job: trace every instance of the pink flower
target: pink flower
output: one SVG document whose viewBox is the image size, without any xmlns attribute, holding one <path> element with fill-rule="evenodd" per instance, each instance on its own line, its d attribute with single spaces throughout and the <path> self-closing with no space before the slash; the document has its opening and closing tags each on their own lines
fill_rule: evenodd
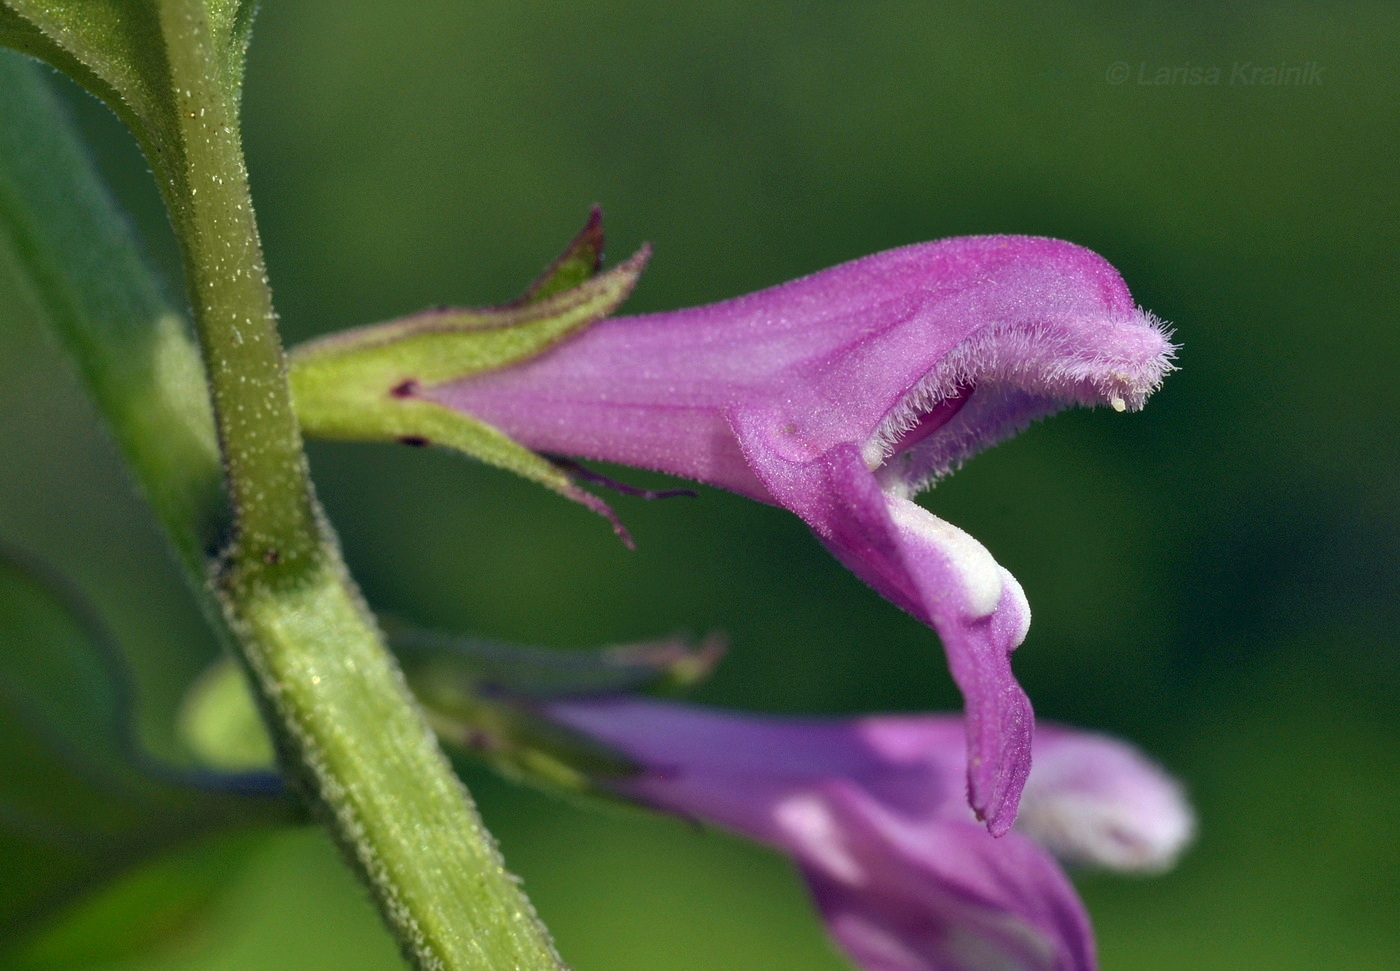
<svg viewBox="0 0 1400 971">
<path fill-rule="evenodd" d="M 604 319 L 540 355 L 517 365 L 434 384 L 405 384 L 402 392 L 465 413 L 537 451 L 636 465 L 707 482 L 790 510 L 803 518 L 837 558 L 878 592 L 937 631 L 966 704 L 968 797 L 993 834 L 1009 829 L 1030 767 L 1032 710 L 1010 667 L 1010 654 L 1025 638 L 1030 612 L 1019 584 L 975 539 L 912 502 L 912 496 L 981 449 L 1066 406 L 1106 404 L 1119 411 L 1139 408 L 1171 368 L 1172 346 L 1158 321 L 1135 306 L 1119 274 L 1099 256 L 1075 245 L 1048 239 L 995 236 L 950 239 L 881 253 L 747 296 L 684 311 Z"/>
<path fill-rule="evenodd" d="M 975 822 L 963 799 L 964 760 L 963 725 L 955 716 L 891 716 L 841 720 L 761 718 L 638 699 L 588 699 L 543 705 L 544 716 L 620 752 L 639 766 L 635 774 L 602 782 L 620 795 L 668 812 L 715 823 L 789 854 L 799 866 L 834 939 L 865 971 L 1088 971 L 1096 966 L 1090 923 L 1072 886 L 1047 849 L 1115 869 L 1159 869 L 1168 865 L 1191 836 L 1192 815 L 1175 782 L 1128 746 L 1104 737 L 1055 727 L 1036 737 L 1035 761 L 1017 828 L 998 840 Z"/>
</svg>

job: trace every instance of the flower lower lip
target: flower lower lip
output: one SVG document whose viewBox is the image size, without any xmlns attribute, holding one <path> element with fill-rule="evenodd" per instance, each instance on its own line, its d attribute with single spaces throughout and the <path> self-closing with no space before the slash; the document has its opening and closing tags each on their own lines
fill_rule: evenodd
<svg viewBox="0 0 1400 971">
<path fill-rule="evenodd" d="M 950 396 L 941 400 L 928 411 L 920 417 L 917 423 L 903 433 L 892 449 L 890 458 L 913 447 L 944 426 L 955 417 L 967 402 L 975 389 L 975 385 L 959 386 Z"/>
</svg>

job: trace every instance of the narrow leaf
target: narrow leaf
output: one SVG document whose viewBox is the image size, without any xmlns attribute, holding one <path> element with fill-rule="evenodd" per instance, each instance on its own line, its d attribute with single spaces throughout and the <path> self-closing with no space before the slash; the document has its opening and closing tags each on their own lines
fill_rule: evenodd
<svg viewBox="0 0 1400 971">
<path fill-rule="evenodd" d="M 202 363 L 187 326 L 165 296 L 126 219 L 102 186 L 40 66 L 9 52 L 0 52 L 0 293 L 9 288 L 32 295 L 34 314 L 31 319 L 10 299 L 0 305 L 0 322 L 5 326 L 45 326 L 70 353 L 163 527 L 169 532 L 185 568 L 203 577 L 205 548 L 220 542 L 227 518 L 222 469 Z"/>
<path fill-rule="evenodd" d="M 174 104 L 159 0 L 0 0 L 0 43 L 46 61 L 98 96 L 131 124 L 140 140 L 159 144 L 176 130 L 173 121 Z M 255 5 L 251 0 L 204 0 L 217 71 L 226 93 L 235 97 L 241 85 Z"/>
<path fill-rule="evenodd" d="M 174 108 L 168 82 L 169 74 L 158 6 L 154 0 L 3 0 L 6 15 L 0 21 L 0 41 L 52 64 L 109 105 L 131 125 L 139 138 L 159 141 L 161 133 L 170 134 Z"/>
<path fill-rule="evenodd" d="M 21 940 L 0 944 L 0 965 L 10 971 L 69 971 L 80 968 L 144 965 L 195 939 L 210 939 L 220 933 L 216 925 L 219 897 L 231 878 L 244 868 L 250 855 L 261 847 L 265 834 L 242 831 L 155 858 L 132 869 L 64 911 L 58 920 L 46 921 L 41 930 Z"/>
</svg>

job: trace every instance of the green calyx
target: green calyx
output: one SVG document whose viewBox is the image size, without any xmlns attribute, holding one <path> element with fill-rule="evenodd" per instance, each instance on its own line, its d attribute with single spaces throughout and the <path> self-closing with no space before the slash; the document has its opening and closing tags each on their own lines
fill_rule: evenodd
<svg viewBox="0 0 1400 971">
<path fill-rule="evenodd" d="M 550 790 L 613 799 L 609 784 L 638 772 L 638 766 L 622 753 L 547 718 L 547 704 L 554 699 L 680 692 L 708 678 L 723 654 L 723 644 L 712 638 L 693 645 L 677 639 L 588 650 L 562 650 L 502 644 L 389 625 L 388 633 L 411 689 L 443 744 L 486 762 L 506 776 Z"/>
<path fill-rule="evenodd" d="M 711 638 L 696 645 L 670 640 L 586 650 L 559 650 L 502 644 L 389 624 L 386 628 L 410 688 L 437 736 L 448 746 L 487 763 L 506 776 L 547 789 L 610 798 L 607 782 L 633 774 L 637 767 L 622 754 L 545 718 L 542 706 L 556 698 L 680 692 L 707 678 L 724 652 L 721 643 Z M 183 742 L 210 768 L 227 772 L 272 767 L 272 750 L 244 676 L 227 658 L 212 665 L 191 688 L 182 706 L 180 725 Z"/>
<path fill-rule="evenodd" d="M 444 446 L 524 477 L 608 515 L 601 502 L 575 485 L 566 471 L 487 424 L 421 397 L 418 392 L 439 384 L 518 363 L 542 353 L 583 328 L 611 314 L 631 294 L 650 253 L 646 247 L 609 271 L 598 273 L 603 239 L 599 213 L 594 209 L 587 225 L 547 270 L 514 302 L 483 309 L 442 308 L 335 334 L 300 345 L 289 353 L 290 378 L 297 416 L 307 437 Z"/>
</svg>

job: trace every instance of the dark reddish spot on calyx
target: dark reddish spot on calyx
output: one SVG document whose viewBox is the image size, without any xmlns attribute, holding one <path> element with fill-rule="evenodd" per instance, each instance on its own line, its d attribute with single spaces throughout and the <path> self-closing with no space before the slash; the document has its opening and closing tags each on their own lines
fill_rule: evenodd
<svg viewBox="0 0 1400 971">
<path fill-rule="evenodd" d="M 894 449 L 895 453 L 905 451 L 917 444 L 950 422 L 967 402 L 975 388 L 971 386 L 963 387 L 959 386 L 953 394 L 941 400 L 931 409 L 920 417 L 916 424 L 903 432 Z"/>
<path fill-rule="evenodd" d="M 410 378 L 401 382 L 390 389 L 390 395 L 396 398 L 407 398 L 415 395 L 419 386 L 419 382 Z"/>
<path fill-rule="evenodd" d="M 420 436 L 402 436 L 398 438 L 399 443 L 412 447 L 427 447 L 430 443 L 427 438 Z"/>
</svg>

